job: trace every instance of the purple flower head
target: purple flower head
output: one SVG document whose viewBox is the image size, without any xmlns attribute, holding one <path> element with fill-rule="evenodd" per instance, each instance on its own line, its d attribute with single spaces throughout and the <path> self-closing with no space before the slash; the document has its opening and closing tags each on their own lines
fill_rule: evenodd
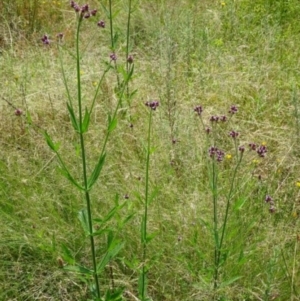
<svg viewBox="0 0 300 301">
<path fill-rule="evenodd" d="M 47 35 L 44 35 L 41 40 L 43 43 L 43 44 L 48 45 L 50 44 L 50 41 Z"/>
<path fill-rule="evenodd" d="M 151 101 L 148 101 L 144 104 L 149 107 L 153 110 L 157 110 L 155 109 L 159 106 L 159 102 L 155 100 Z"/>
<path fill-rule="evenodd" d="M 254 143 L 249 143 L 250 150 L 254 150 L 255 151 L 257 147 L 258 146 Z"/>
<path fill-rule="evenodd" d="M 110 57 L 111 61 L 116 61 L 117 59 L 117 57 L 115 53 L 112 53 L 111 55 L 110 53 Z"/>
<path fill-rule="evenodd" d="M 236 105 L 232 105 L 230 108 L 229 112 L 230 114 L 234 114 L 237 113 L 238 109 Z"/>
<path fill-rule="evenodd" d="M 84 14 L 83 17 L 87 19 L 90 18 L 91 15 L 90 12 L 88 12 Z"/>
<path fill-rule="evenodd" d="M 234 139 L 236 139 L 239 135 L 239 133 L 235 131 L 232 131 L 228 134 Z"/>
<path fill-rule="evenodd" d="M 245 149 L 245 147 L 243 146 L 239 146 L 238 150 L 240 151 L 238 152 L 244 153 Z"/>
<path fill-rule="evenodd" d="M 208 134 L 210 134 L 211 130 L 209 127 L 206 127 L 205 132 Z"/>
<path fill-rule="evenodd" d="M 95 16 L 97 12 L 97 11 L 98 10 L 94 9 L 90 11 L 90 14 L 93 16 Z"/>
<path fill-rule="evenodd" d="M 127 59 L 127 62 L 130 64 L 134 63 L 133 62 L 133 56 L 131 55 L 129 55 Z"/>
<path fill-rule="evenodd" d="M 70 6 L 73 8 L 77 5 L 73 0 L 70 1 Z"/>
<path fill-rule="evenodd" d="M 217 147 L 211 146 L 209 149 L 209 156 L 212 158 L 216 158 L 217 162 L 221 162 L 223 159 L 225 154 L 221 149 L 220 151 Z"/>
<path fill-rule="evenodd" d="M 82 14 L 89 11 L 89 8 L 88 4 L 86 4 L 82 6 L 81 9 Z"/>
<path fill-rule="evenodd" d="M 58 40 L 62 40 L 62 39 L 64 35 L 63 33 L 58 33 L 56 36 Z"/>
<path fill-rule="evenodd" d="M 265 157 L 266 152 L 267 154 L 267 149 L 265 145 L 263 145 L 259 146 L 256 150 L 256 151 L 260 158 L 261 157 Z"/>
<path fill-rule="evenodd" d="M 194 109 L 194 113 L 195 112 L 200 116 L 203 111 L 203 107 L 201 105 L 197 105 Z"/>
<path fill-rule="evenodd" d="M 105 22 L 102 20 L 101 20 L 97 22 L 97 25 L 102 28 L 105 28 Z"/>
<path fill-rule="evenodd" d="M 210 119 L 211 122 L 218 122 L 219 121 L 219 117 L 217 116 L 211 116 Z"/>
<path fill-rule="evenodd" d="M 16 109 L 15 112 L 16 117 L 17 116 L 21 116 L 23 112 L 22 111 L 21 109 Z"/>
<path fill-rule="evenodd" d="M 271 205 L 269 209 L 270 214 L 271 213 L 274 213 L 276 210 L 275 206 Z"/>
<path fill-rule="evenodd" d="M 266 195 L 265 200 L 266 203 L 271 203 L 272 202 L 273 204 L 273 199 L 270 195 Z"/>
<path fill-rule="evenodd" d="M 223 115 L 219 117 L 220 121 L 222 122 L 226 122 L 227 121 L 227 117 L 224 115 Z"/>
</svg>

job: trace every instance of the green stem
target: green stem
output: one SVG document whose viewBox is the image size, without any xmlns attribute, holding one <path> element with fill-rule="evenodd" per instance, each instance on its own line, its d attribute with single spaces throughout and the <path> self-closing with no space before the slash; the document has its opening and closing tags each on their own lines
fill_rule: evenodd
<svg viewBox="0 0 300 301">
<path fill-rule="evenodd" d="M 130 29 L 131 11 L 131 0 L 129 0 L 128 16 L 127 23 L 127 27 L 126 48 L 126 69 L 127 75 L 129 72 L 129 64 L 128 60 L 129 54 L 129 49 Z M 128 101 L 129 95 L 129 88 L 128 84 L 126 89 L 127 89 L 126 93 L 127 99 Z"/>
<path fill-rule="evenodd" d="M 149 122 L 148 131 L 147 152 L 146 165 L 146 169 L 145 190 L 145 195 L 144 212 L 144 216 L 142 239 L 142 247 L 143 251 L 142 258 L 143 262 L 142 275 L 142 290 L 141 294 L 142 300 L 145 300 L 146 296 L 145 297 L 146 291 L 146 273 L 147 273 L 145 264 L 147 253 L 147 228 L 148 206 L 149 184 L 149 174 L 150 156 L 151 134 L 152 111 L 152 109 L 151 108 L 150 111 Z"/>
<path fill-rule="evenodd" d="M 94 237 L 92 234 L 93 232 L 92 216 L 91 209 L 91 203 L 90 196 L 88 188 L 88 182 L 86 162 L 85 145 L 84 136 L 82 132 L 82 98 L 81 87 L 80 66 L 80 62 L 79 37 L 80 27 L 82 19 L 80 18 L 78 22 L 77 32 L 76 39 L 76 52 L 77 80 L 78 102 L 79 118 L 80 134 L 79 132 L 80 140 L 81 153 L 83 172 L 83 178 L 85 193 L 86 204 L 88 217 L 88 222 L 90 238 L 91 253 L 92 257 L 93 271 L 95 285 L 97 298 L 100 298 L 100 289 L 98 276 L 97 271 L 96 255 Z"/>
</svg>

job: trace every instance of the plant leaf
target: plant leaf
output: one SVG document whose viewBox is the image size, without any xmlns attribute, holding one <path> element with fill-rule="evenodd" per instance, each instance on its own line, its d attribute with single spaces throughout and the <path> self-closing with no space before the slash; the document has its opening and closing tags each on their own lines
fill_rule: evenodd
<svg viewBox="0 0 300 301">
<path fill-rule="evenodd" d="M 61 166 L 60 169 L 61 173 L 75 186 L 79 189 L 83 191 L 85 190 L 84 187 L 83 187 L 78 183 L 77 182 L 72 176 L 65 166 Z"/>
<path fill-rule="evenodd" d="M 90 190 L 95 183 L 99 177 L 101 171 L 105 161 L 106 154 L 104 153 L 101 157 L 100 155 L 98 162 L 95 167 L 89 179 L 88 180 L 88 190 Z"/>
<path fill-rule="evenodd" d="M 64 244 L 62 244 L 63 259 L 69 264 L 71 265 L 75 264 L 75 260 L 69 248 Z"/>
<path fill-rule="evenodd" d="M 64 267 L 65 270 L 78 273 L 88 275 L 92 275 L 94 274 L 93 270 L 91 270 L 83 266 L 77 265 L 68 265 Z"/>
<path fill-rule="evenodd" d="M 227 286 L 233 283 L 243 277 L 241 276 L 237 276 L 235 277 L 234 277 L 228 280 L 221 283 L 219 287 L 222 288 Z"/>
<path fill-rule="evenodd" d="M 51 149 L 55 152 L 57 152 L 59 148 L 60 143 L 59 145 L 59 143 L 54 143 L 53 141 L 47 132 L 48 131 L 44 131 L 44 136 L 48 145 L 50 148 Z"/>
<path fill-rule="evenodd" d="M 111 260 L 115 257 L 124 246 L 124 244 L 123 242 L 119 243 L 115 241 L 110 245 L 110 246 L 108 250 L 104 256 L 101 261 L 97 266 L 97 274 L 100 274 L 108 263 Z"/>
<path fill-rule="evenodd" d="M 108 131 L 111 132 L 116 128 L 117 124 L 117 119 L 116 117 L 114 118 L 113 119 L 109 121 Z"/>
<path fill-rule="evenodd" d="M 85 113 L 82 125 L 82 133 L 88 132 L 87 131 L 89 126 L 90 120 L 90 114 L 87 108 L 85 109 Z"/>
<path fill-rule="evenodd" d="M 84 231 L 87 236 L 90 235 L 91 235 L 89 228 L 89 221 L 87 211 L 86 209 L 83 209 L 78 212 L 78 217 L 82 227 Z"/>
<path fill-rule="evenodd" d="M 79 126 L 78 128 L 78 124 L 73 108 L 69 105 L 71 104 L 67 103 L 67 107 L 69 112 L 70 117 L 73 127 L 75 130 L 75 131 L 79 133 L 80 131 Z"/>
</svg>

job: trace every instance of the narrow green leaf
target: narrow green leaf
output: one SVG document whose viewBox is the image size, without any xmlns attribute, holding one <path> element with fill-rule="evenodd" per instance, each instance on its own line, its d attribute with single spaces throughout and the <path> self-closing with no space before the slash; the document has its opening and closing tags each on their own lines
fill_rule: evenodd
<svg viewBox="0 0 300 301">
<path fill-rule="evenodd" d="M 26 119 L 28 124 L 31 125 L 32 125 L 32 120 L 30 112 L 27 110 L 26 113 Z"/>
<path fill-rule="evenodd" d="M 64 176 L 75 186 L 79 189 L 84 191 L 85 190 L 84 187 L 83 187 L 78 183 L 77 182 L 71 175 L 70 173 L 65 166 L 61 166 L 60 169 L 60 171 L 62 174 Z"/>
<path fill-rule="evenodd" d="M 97 266 L 97 274 L 100 274 L 103 270 L 105 267 L 110 261 L 111 260 L 116 257 L 116 256 L 119 252 L 124 246 L 124 243 L 119 243 L 115 244 L 115 242 L 106 253 L 99 264 Z"/>
<path fill-rule="evenodd" d="M 57 143 L 54 143 L 53 141 L 47 132 L 48 131 L 44 131 L 44 136 L 49 147 L 55 152 L 57 152 L 59 148 L 59 145 L 61 144 Z"/>
<path fill-rule="evenodd" d="M 147 235 L 146 239 L 146 243 L 148 243 L 158 235 L 158 232 L 154 232 L 154 233 Z"/>
<path fill-rule="evenodd" d="M 221 283 L 219 287 L 222 288 L 228 286 L 233 283 L 240 279 L 241 278 L 243 277 L 241 276 L 238 276 L 234 277 L 228 280 Z"/>
<path fill-rule="evenodd" d="M 90 235 L 91 234 L 89 228 L 89 221 L 87 211 L 86 209 L 83 209 L 78 212 L 78 217 L 82 227 L 86 235 Z"/>
<path fill-rule="evenodd" d="M 82 133 L 88 132 L 87 131 L 89 126 L 90 120 L 90 114 L 87 108 L 85 109 L 85 113 L 82 126 Z"/>
<path fill-rule="evenodd" d="M 241 197 L 243 198 L 238 199 L 235 203 L 233 208 L 235 212 L 236 211 L 237 211 L 241 209 L 245 203 L 246 202 L 246 198 L 245 198 Z"/>
<path fill-rule="evenodd" d="M 93 275 L 93 270 L 91 270 L 85 267 L 78 265 L 68 265 L 64 267 L 65 270 L 78 273 L 86 275 Z"/>
<path fill-rule="evenodd" d="M 111 120 L 108 127 L 108 131 L 111 132 L 116 128 L 117 124 L 117 118 L 115 118 Z"/>
<path fill-rule="evenodd" d="M 62 244 L 62 249 L 63 255 L 62 253 L 63 258 L 67 263 L 71 265 L 75 264 L 75 260 L 69 248 L 64 244 Z"/>
<path fill-rule="evenodd" d="M 75 131 L 79 133 L 80 131 L 79 126 L 78 128 L 78 124 L 73 108 L 69 105 L 71 104 L 67 103 L 67 107 L 69 112 L 70 117 L 73 127 L 75 130 Z"/>
<path fill-rule="evenodd" d="M 89 179 L 88 180 L 88 189 L 90 190 L 95 183 L 99 177 L 100 174 L 105 161 L 106 154 L 104 153 L 101 157 L 100 155 L 98 162 L 95 167 Z"/>
</svg>

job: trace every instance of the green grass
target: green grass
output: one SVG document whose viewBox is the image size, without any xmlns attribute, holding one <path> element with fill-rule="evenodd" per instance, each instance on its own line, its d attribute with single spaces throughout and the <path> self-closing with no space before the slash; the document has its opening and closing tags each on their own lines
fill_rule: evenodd
<svg viewBox="0 0 300 301">
<path fill-rule="evenodd" d="M 295 182 L 300 181 L 299 154 L 299 51 L 300 47 L 298 14 L 300 6 L 298 1 L 247 1 L 203 1 L 132 1 L 134 10 L 131 16 L 131 40 L 135 66 L 134 78 L 130 83 L 131 91 L 138 89 L 127 108 L 127 101 L 118 115 L 118 124 L 108 143 L 106 163 L 99 181 L 91 192 L 94 217 L 104 217 L 113 207 L 116 194 L 129 196 L 125 206 L 110 223 L 111 228 L 118 229 L 120 221 L 129 214 L 135 215 L 118 233 L 118 238 L 126 244 L 117 257 L 100 277 L 101 288 L 112 287 L 111 270 L 115 287 L 125 287 L 124 300 L 136 300 L 141 259 L 140 228 L 144 208 L 140 198 L 144 196 L 148 125 L 148 111 L 144 103 L 155 98 L 161 102 L 152 118 L 149 193 L 157 192 L 148 209 L 148 232 L 158 234 L 147 246 L 148 259 L 151 263 L 148 275 L 148 295 L 154 300 L 170 301 L 219 300 L 229 301 L 276 300 L 300 300 L 299 247 L 300 191 Z M 36 17 L 25 22 L 32 15 L 16 0 L 17 10 L 10 8 L 9 0 L 4 2 L 5 12 L 1 17 L 0 34 L 1 93 L 0 103 L 0 300 L 86 300 L 90 297 L 85 280 L 60 268 L 58 258 L 63 257 L 63 245 L 67 246 L 80 264 L 89 263 L 89 251 L 76 214 L 84 207 L 84 199 L 59 172 L 57 160 L 46 144 L 40 129 L 47 129 L 54 141 L 61 141 L 61 153 L 75 175 L 80 176 L 78 142 L 73 132 L 65 104 L 67 99 L 61 74 L 57 49 L 53 44 L 46 48 L 39 40 L 46 32 L 54 39 L 57 32 L 65 32 L 65 46 L 70 51 L 74 50 L 74 13 L 65 0 L 58 9 L 53 3 L 46 9 L 42 1 L 38 2 Z M 195 105 L 202 105 L 204 125 L 211 126 L 209 116 L 226 114 L 233 103 L 240 109 L 227 124 L 221 124 L 216 136 L 219 147 L 232 156 L 219 164 L 218 189 L 219 193 L 218 216 L 222 221 L 236 159 L 234 145 L 227 132 L 234 129 L 240 133 L 239 144 L 245 144 L 246 150 L 237 175 L 224 244 L 224 262 L 220 270 L 220 286 L 216 292 L 213 287 L 214 266 L 213 203 L 211 194 L 207 137 L 198 118 L 193 111 Z M 101 30 L 89 19 L 83 27 L 83 44 L 95 36 L 82 61 L 83 96 L 86 102 L 90 102 L 90 92 L 95 90 L 94 82 L 101 76 L 104 67 L 102 60 L 108 61 L 111 52 L 108 21 L 96 0 L 92 4 L 99 8 L 97 18 L 106 20 L 107 29 Z M 103 83 L 95 106 L 90 132 L 86 137 L 90 163 L 96 162 L 105 134 L 107 116 L 116 105 L 116 76 L 109 72 Z M 117 46 L 118 64 L 126 64 L 127 1 L 117 1 L 112 9 L 120 11 L 114 20 L 114 29 L 119 35 Z M 76 74 L 73 58 L 65 53 L 63 58 L 66 74 L 75 96 Z M 268 152 L 264 159 L 247 149 L 250 142 L 267 144 Z M 270 215 L 265 199 L 267 193 L 273 197 L 277 211 Z M 106 238 L 97 238 L 97 256 L 102 257 Z M 6 100 L 24 112 L 20 118 Z M 33 127 L 26 120 L 25 111 L 30 113 Z M 58 17 L 54 25 L 50 20 L 50 13 Z"/>
</svg>

